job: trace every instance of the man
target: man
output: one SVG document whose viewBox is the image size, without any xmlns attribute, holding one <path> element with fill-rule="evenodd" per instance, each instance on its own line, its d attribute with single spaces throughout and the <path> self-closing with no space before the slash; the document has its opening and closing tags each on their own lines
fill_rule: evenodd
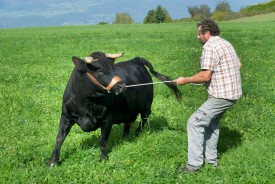
<svg viewBox="0 0 275 184">
<path fill-rule="evenodd" d="M 201 67 L 201 71 L 190 77 L 179 77 L 173 81 L 178 85 L 184 85 L 190 83 L 205 83 L 209 96 L 207 100 L 200 106 L 196 112 L 192 114 L 187 123 L 188 143 L 188 161 L 186 166 L 179 170 L 185 173 L 198 171 L 203 165 L 204 161 L 216 167 L 218 165 L 217 152 L 217 147 L 219 135 L 219 122 L 226 110 L 236 103 L 236 102 L 242 95 L 240 71 L 241 64 L 237 55 L 232 45 L 227 41 L 219 37 L 220 30 L 217 24 L 211 19 L 205 19 L 197 24 L 198 32 L 197 37 L 201 42 L 203 46 L 202 56 L 200 61 Z"/>
</svg>

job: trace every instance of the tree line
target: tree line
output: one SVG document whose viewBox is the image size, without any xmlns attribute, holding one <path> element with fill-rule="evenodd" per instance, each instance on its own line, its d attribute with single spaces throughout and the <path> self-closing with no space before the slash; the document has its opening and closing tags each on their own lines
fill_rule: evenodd
<svg viewBox="0 0 275 184">
<path fill-rule="evenodd" d="M 192 16 L 189 18 L 185 18 L 176 20 L 172 20 L 167 9 L 158 5 L 155 10 L 149 10 L 143 21 L 144 24 L 163 23 L 167 23 L 183 21 L 196 21 L 200 20 L 204 18 L 211 18 L 218 21 L 226 20 L 230 20 L 242 17 L 247 16 L 266 13 L 273 12 L 275 11 L 275 0 L 270 1 L 270 2 L 253 6 L 246 7 L 241 9 L 240 12 L 232 12 L 230 4 L 226 1 L 218 2 L 215 9 L 211 14 L 210 8 L 207 4 L 203 4 L 198 6 L 191 6 L 187 7 L 188 13 Z M 113 24 L 131 24 L 135 23 L 129 14 L 125 13 L 117 13 L 114 20 Z M 106 24 L 102 22 L 98 24 Z"/>
<path fill-rule="evenodd" d="M 150 23 L 168 23 L 172 22 L 172 19 L 169 14 L 167 10 L 159 5 L 158 5 L 156 9 L 154 10 L 149 10 L 145 18 L 143 23 L 147 24 Z M 130 24 L 134 23 L 133 19 L 131 18 L 129 14 L 125 13 L 117 13 L 114 20 L 113 24 Z"/>
</svg>

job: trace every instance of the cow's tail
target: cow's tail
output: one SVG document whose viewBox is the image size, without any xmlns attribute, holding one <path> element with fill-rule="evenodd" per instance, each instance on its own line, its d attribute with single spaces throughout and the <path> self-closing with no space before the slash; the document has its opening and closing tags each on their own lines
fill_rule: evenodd
<svg viewBox="0 0 275 184">
<path fill-rule="evenodd" d="M 171 81 L 173 80 L 169 77 L 159 73 L 156 71 L 154 69 L 151 63 L 148 61 L 142 58 L 138 58 L 142 61 L 143 65 L 147 66 L 148 67 L 150 72 L 157 78 L 161 81 Z M 174 93 L 176 97 L 176 99 L 180 102 L 181 102 L 182 96 L 181 92 L 179 90 L 176 85 L 172 82 L 165 82 L 164 84 L 170 88 Z"/>
</svg>

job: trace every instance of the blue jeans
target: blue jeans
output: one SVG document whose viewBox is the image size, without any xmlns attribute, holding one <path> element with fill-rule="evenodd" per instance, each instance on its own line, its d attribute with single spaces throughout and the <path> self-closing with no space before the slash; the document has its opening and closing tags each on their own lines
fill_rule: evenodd
<svg viewBox="0 0 275 184">
<path fill-rule="evenodd" d="M 218 156 L 217 147 L 219 135 L 219 122 L 226 110 L 236 103 L 236 100 L 221 99 L 210 97 L 201 106 L 196 112 L 192 114 L 187 123 L 188 143 L 188 160 L 187 167 L 192 170 L 196 170 L 200 168 L 204 163 L 204 161 L 215 166 L 218 164 L 217 154 Z"/>
</svg>

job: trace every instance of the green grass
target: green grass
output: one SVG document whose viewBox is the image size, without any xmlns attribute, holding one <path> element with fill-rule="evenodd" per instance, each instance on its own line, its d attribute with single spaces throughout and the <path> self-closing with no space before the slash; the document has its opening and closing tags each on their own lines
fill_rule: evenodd
<svg viewBox="0 0 275 184">
<path fill-rule="evenodd" d="M 61 110 L 62 94 L 73 67 L 71 56 L 85 57 L 93 51 L 113 52 L 126 52 L 125 56 L 117 61 L 131 59 L 136 56 L 142 56 L 151 62 L 157 71 L 175 78 L 181 75 L 186 76 L 194 74 L 199 70 L 199 59 L 201 52 L 201 46 L 196 38 L 196 23 L 159 24 L 155 25 L 116 25 L 7 29 L 0 30 L 0 54 L 1 58 L 0 81 L 0 116 L 1 120 L 0 139 L 0 183 L 227 183 L 274 183 L 275 179 L 274 156 L 275 151 L 274 130 L 275 109 L 274 92 L 274 60 L 275 56 L 274 33 L 275 25 L 271 22 L 218 22 L 222 31 L 221 36 L 232 42 L 243 64 L 242 72 L 243 97 L 232 109 L 227 112 L 221 122 L 221 132 L 219 146 L 219 160 L 220 166 L 216 169 L 206 166 L 198 173 L 187 175 L 175 174 L 176 167 L 185 164 L 187 157 L 187 143 L 186 122 L 189 117 L 203 102 L 208 97 L 204 87 L 187 85 L 179 88 L 183 94 L 183 102 L 179 105 L 169 90 L 163 85 L 155 85 L 155 95 L 150 120 L 141 136 L 135 137 L 133 128 L 128 139 L 122 139 L 122 126 L 118 125 L 114 126 L 110 137 L 108 151 L 109 160 L 99 163 L 100 152 L 97 141 L 100 130 L 84 134 L 77 125 L 73 127 L 64 144 L 61 151 L 62 165 L 48 169 L 47 164 L 54 146 Z"/>
</svg>

